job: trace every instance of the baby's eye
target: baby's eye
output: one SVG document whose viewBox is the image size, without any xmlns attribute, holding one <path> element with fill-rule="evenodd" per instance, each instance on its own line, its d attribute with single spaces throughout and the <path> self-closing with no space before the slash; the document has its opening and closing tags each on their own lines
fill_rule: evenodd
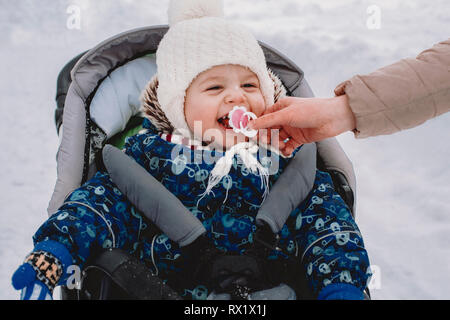
<svg viewBox="0 0 450 320">
<path fill-rule="evenodd" d="M 219 90 L 223 87 L 219 86 L 213 86 L 211 87 L 210 87 L 206 90 L 209 91 Z"/>
<path fill-rule="evenodd" d="M 256 88 L 257 86 L 256 84 L 252 83 L 247 83 L 243 84 L 243 87 L 248 88 Z"/>
</svg>

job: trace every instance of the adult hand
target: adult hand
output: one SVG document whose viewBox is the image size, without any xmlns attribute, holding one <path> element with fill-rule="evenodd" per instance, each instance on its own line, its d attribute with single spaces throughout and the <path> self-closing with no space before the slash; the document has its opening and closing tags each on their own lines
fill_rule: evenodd
<svg viewBox="0 0 450 320">
<path fill-rule="evenodd" d="M 275 104 L 267 109 L 261 117 L 250 122 L 249 127 L 256 130 L 265 129 L 279 129 L 279 148 L 284 155 L 289 155 L 298 147 L 303 144 L 319 141 L 328 138 L 336 136 L 344 132 L 355 129 L 356 125 L 356 121 L 353 113 L 349 105 L 346 94 L 332 98 L 305 98 L 289 97 L 281 99 Z M 272 131 L 268 130 L 267 135 L 263 135 L 264 131 L 259 131 L 258 138 L 267 144 L 271 143 Z"/>
</svg>

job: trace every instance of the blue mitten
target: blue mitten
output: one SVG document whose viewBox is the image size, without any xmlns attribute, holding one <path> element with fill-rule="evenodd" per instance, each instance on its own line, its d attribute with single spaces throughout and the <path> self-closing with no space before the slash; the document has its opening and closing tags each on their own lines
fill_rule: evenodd
<svg viewBox="0 0 450 320">
<path fill-rule="evenodd" d="M 35 280 L 30 282 L 30 284 L 25 287 L 21 290 L 21 294 L 20 299 L 23 300 L 52 300 L 52 293 L 46 285 L 38 280 Z M 31 271 L 34 272 L 34 270 Z"/>
<path fill-rule="evenodd" d="M 335 284 L 330 284 L 323 288 L 320 292 L 317 299 L 320 300 L 364 300 L 364 295 L 360 289 L 350 284 L 340 283 L 333 283 Z"/>
<path fill-rule="evenodd" d="M 12 285 L 17 290 L 22 290 L 21 295 L 21 300 L 48 300 L 52 299 L 53 288 L 65 278 L 64 274 L 67 267 L 72 263 L 72 259 L 67 249 L 60 243 L 53 241 L 44 241 L 36 245 L 33 251 L 26 258 L 24 262 L 14 273 L 12 279 Z"/>
</svg>

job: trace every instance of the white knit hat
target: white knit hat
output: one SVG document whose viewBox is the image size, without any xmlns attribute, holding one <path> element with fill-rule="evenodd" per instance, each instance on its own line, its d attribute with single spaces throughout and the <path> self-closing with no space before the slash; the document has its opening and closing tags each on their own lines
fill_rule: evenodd
<svg viewBox="0 0 450 320">
<path fill-rule="evenodd" d="M 168 13 L 170 28 L 161 41 L 156 54 L 159 85 L 157 91 L 158 100 L 165 114 L 175 129 L 184 136 L 191 136 L 184 114 L 184 104 L 186 91 L 193 80 L 201 73 L 215 66 L 227 64 L 233 64 L 247 67 L 257 75 L 266 106 L 274 104 L 274 84 L 269 76 L 264 55 L 262 49 L 253 35 L 241 25 L 224 20 L 223 0 L 170 0 Z"/>
</svg>

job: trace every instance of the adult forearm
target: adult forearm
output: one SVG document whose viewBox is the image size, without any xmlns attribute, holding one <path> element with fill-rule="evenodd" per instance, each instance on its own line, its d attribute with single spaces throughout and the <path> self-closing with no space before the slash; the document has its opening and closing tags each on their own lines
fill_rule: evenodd
<svg viewBox="0 0 450 320">
<path fill-rule="evenodd" d="M 357 75 L 339 85 L 335 90 L 336 95 L 347 95 L 350 107 L 355 116 L 356 124 L 356 137 L 361 138 L 385 134 L 389 134 L 416 126 L 430 119 L 450 110 L 450 39 L 437 44 L 414 58 L 403 59 L 398 62 L 375 71 L 367 75 Z"/>
</svg>

